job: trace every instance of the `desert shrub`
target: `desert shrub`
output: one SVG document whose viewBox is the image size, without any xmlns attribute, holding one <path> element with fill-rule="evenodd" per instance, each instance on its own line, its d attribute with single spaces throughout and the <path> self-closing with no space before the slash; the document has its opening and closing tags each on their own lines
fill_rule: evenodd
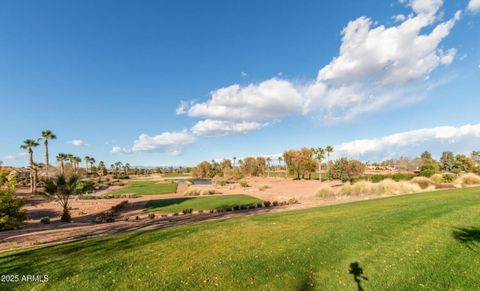
<svg viewBox="0 0 480 291">
<path fill-rule="evenodd" d="M 104 222 L 104 217 L 100 216 L 96 216 L 98 217 L 95 217 L 94 222 L 99 224 Z"/>
<path fill-rule="evenodd" d="M 386 179 L 391 179 L 395 181 L 410 180 L 416 176 L 414 173 L 397 173 L 393 174 L 367 174 L 359 176 L 354 177 L 351 182 L 357 182 L 361 180 L 364 180 L 376 183 Z"/>
<path fill-rule="evenodd" d="M 257 208 L 262 208 L 263 207 L 263 203 L 257 203 Z"/>
<path fill-rule="evenodd" d="M 186 208 L 188 209 L 183 209 L 182 212 L 184 214 L 190 214 L 194 211 L 193 210 L 192 208 Z"/>
<path fill-rule="evenodd" d="M 454 183 L 463 187 L 470 185 L 476 185 L 480 184 L 480 176 L 477 175 L 472 173 L 468 173 L 466 174 L 460 175 L 455 181 Z"/>
<path fill-rule="evenodd" d="M 227 207 L 229 208 L 225 208 L 225 211 L 229 212 L 234 210 L 233 209 L 232 207 Z"/>
<path fill-rule="evenodd" d="M 90 180 L 82 180 L 77 183 L 75 191 L 76 194 L 83 194 L 90 193 L 94 192 L 96 185 L 96 184 L 94 181 Z"/>
<path fill-rule="evenodd" d="M 115 218 L 113 217 L 108 217 L 104 220 L 108 223 L 112 223 L 115 222 Z"/>
<path fill-rule="evenodd" d="M 322 185 L 321 187 L 317 189 L 316 193 L 316 197 L 323 198 L 335 197 L 335 193 L 331 187 L 326 185 Z"/>
<path fill-rule="evenodd" d="M 150 219 L 154 219 L 155 218 L 155 214 L 154 213 L 150 213 L 149 215 L 148 213 L 148 218 Z"/>
<path fill-rule="evenodd" d="M 248 205 L 248 209 L 254 209 L 258 206 L 255 204 L 251 204 L 253 205 Z"/>
<path fill-rule="evenodd" d="M 6 171 L 0 171 L 0 230 L 7 230 L 16 228 L 24 221 L 26 217 L 25 212 L 21 208 L 24 204 L 23 200 L 15 197 L 14 194 L 17 183 L 16 177 L 16 173 L 14 172 L 7 173 Z"/>
<path fill-rule="evenodd" d="M 344 158 L 342 158 L 337 160 L 331 165 L 329 170 L 328 175 L 331 179 L 338 179 L 345 183 L 345 182 L 349 181 L 355 177 L 363 174 L 365 170 L 365 165 L 359 161 L 355 160 L 351 160 Z"/>
<path fill-rule="evenodd" d="M 443 182 L 448 183 L 453 183 L 457 176 L 455 174 L 451 173 L 444 173 L 443 175 L 442 173 Z"/>
<path fill-rule="evenodd" d="M 435 184 L 439 184 L 444 183 L 443 175 L 438 173 L 433 175 L 430 178 L 431 182 Z"/>
<path fill-rule="evenodd" d="M 180 213 L 177 212 L 173 213 L 173 216 L 179 216 L 179 214 Z"/>
<path fill-rule="evenodd" d="M 274 207 L 279 206 L 279 202 L 277 201 L 273 201 L 272 204 Z"/>
<path fill-rule="evenodd" d="M 190 181 L 186 181 L 184 184 L 188 187 L 192 186 L 194 184 Z"/>
<path fill-rule="evenodd" d="M 240 205 L 240 209 L 243 210 L 249 209 L 248 208 L 248 206 L 246 205 Z"/>
<path fill-rule="evenodd" d="M 240 210 L 240 206 L 239 205 L 235 205 L 234 207 L 233 205 L 233 210 L 238 211 L 236 210 Z"/>
<path fill-rule="evenodd" d="M 203 214 L 204 212 L 204 210 L 199 210 L 198 212 L 199 214 Z"/>
<path fill-rule="evenodd" d="M 270 207 L 271 206 L 271 202 L 269 201 L 264 201 L 264 206 L 266 207 Z"/>
<path fill-rule="evenodd" d="M 422 188 L 416 184 L 408 182 L 403 181 L 397 182 L 391 179 L 387 179 L 377 183 L 373 183 L 365 181 L 358 182 L 353 185 L 349 183 L 342 186 L 339 191 L 339 195 L 344 196 L 355 196 L 378 195 L 394 195 L 410 193 L 421 192 Z"/>
<path fill-rule="evenodd" d="M 135 220 L 140 220 L 140 218 L 141 217 L 137 216 L 136 215 Z"/>
<path fill-rule="evenodd" d="M 430 159 L 425 159 L 422 161 L 422 165 L 420 167 L 419 176 L 427 177 L 431 177 L 434 174 L 439 172 L 439 167 L 437 163 L 434 160 Z"/>
<path fill-rule="evenodd" d="M 412 182 L 410 183 L 416 184 L 422 188 L 422 189 L 426 189 L 427 188 L 431 185 L 432 185 L 432 181 L 428 178 L 427 177 L 419 176 L 420 177 L 416 177 L 409 181 Z"/>
<path fill-rule="evenodd" d="M 248 182 L 246 180 L 242 180 L 240 181 L 239 182 L 240 186 L 244 188 L 249 187 Z"/>
<path fill-rule="evenodd" d="M 129 176 L 124 174 L 119 174 L 121 175 L 114 175 L 113 178 L 116 179 L 129 179 Z"/>
<path fill-rule="evenodd" d="M 193 188 L 188 189 L 184 192 L 184 196 L 199 196 L 200 194 L 200 189 L 196 188 L 191 187 Z"/>
<path fill-rule="evenodd" d="M 215 184 L 220 186 L 224 186 L 226 185 L 226 181 L 223 179 L 218 179 L 214 181 Z"/>
<path fill-rule="evenodd" d="M 259 191 L 263 191 L 270 188 L 272 187 L 268 185 L 262 185 L 259 187 Z"/>
<path fill-rule="evenodd" d="M 47 224 L 51 223 L 50 222 L 50 217 L 43 217 L 40 219 L 40 223 Z"/>
<path fill-rule="evenodd" d="M 162 214 L 161 217 L 164 218 L 168 217 L 168 215 L 166 214 Z"/>
<path fill-rule="evenodd" d="M 288 204 L 298 204 L 299 203 L 297 199 L 295 198 L 291 198 L 288 200 Z"/>
</svg>

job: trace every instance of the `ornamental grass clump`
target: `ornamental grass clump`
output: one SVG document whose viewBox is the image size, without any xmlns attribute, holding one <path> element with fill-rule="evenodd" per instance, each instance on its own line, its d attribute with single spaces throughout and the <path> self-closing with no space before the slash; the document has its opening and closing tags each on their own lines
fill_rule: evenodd
<svg viewBox="0 0 480 291">
<path fill-rule="evenodd" d="M 410 180 L 411 183 L 416 184 L 422 188 L 422 189 L 426 189 L 427 188 L 433 184 L 434 184 L 430 178 L 419 176 L 420 177 L 416 177 Z M 438 179 L 438 177 L 435 177 L 435 179 Z M 443 179 L 442 180 L 443 182 Z"/>
<path fill-rule="evenodd" d="M 460 187 L 464 187 L 473 185 L 477 185 L 480 184 L 480 176 L 477 175 L 472 173 L 468 173 L 460 176 L 454 181 L 454 184 L 460 186 Z"/>
<path fill-rule="evenodd" d="M 335 197 L 335 193 L 332 188 L 332 187 L 324 185 L 323 185 L 317 189 L 316 193 L 316 197 L 321 198 L 328 198 Z"/>
</svg>

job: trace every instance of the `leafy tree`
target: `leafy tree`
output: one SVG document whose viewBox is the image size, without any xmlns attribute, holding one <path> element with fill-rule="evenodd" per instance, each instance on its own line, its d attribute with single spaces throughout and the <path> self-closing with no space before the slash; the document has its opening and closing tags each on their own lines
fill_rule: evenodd
<svg viewBox="0 0 480 291">
<path fill-rule="evenodd" d="M 57 139 L 56 138 L 56 136 L 52 131 L 48 130 L 43 130 L 42 133 L 42 137 L 44 141 L 45 151 L 45 158 L 46 172 L 46 176 L 48 179 L 49 171 L 49 140 Z"/>
<path fill-rule="evenodd" d="M 471 159 L 466 156 L 467 155 L 460 154 L 455 156 L 455 160 L 454 171 L 455 173 L 466 172 L 471 172 L 474 168 L 474 164 Z"/>
<path fill-rule="evenodd" d="M 452 172 L 454 171 L 455 163 L 455 157 L 452 151 L 446 151 L 444 152 L 443 152 L 441 157 L 440 160 L 440 166 L 442 171 L 447 172 Z"/>
<path fill-rule="evenodd" d="M 420 176 L 429 177 L 439 172 L 439 168 L 437 162 L 432 159 L 423 159 L 420 167 L 419 174 Z"/>
<path fill-rule="evenodd" d="M 39 144 L 36 140 L 30 139 L 28 139 L 24 141 L 24 143 L 19 147 L 27 150 L 29 155 L 30 173 L 30 187 L 31 193 L 36 193 L 36 174 L 34 173 L 35 169 L 35 165 L 33 159 L 33 148 L 38 146 Z"/>
<path fill-rule="evenodd" d="M 355 160 L 350 160 L 346 158 L 342 158 L 335 161 L 330 167 L 328 174 L 331 179 L 338 179 L 344 182 L 351 181 L 354 177 L 362 175 L 365 171 L 365 166 L 362 162 Z"/>
<path fill-rule="evenodd" d="M 0 230 L 8 230 L 17 228 L 25 219 L 25 212 L 20 209 L 24 204 L 23 200 L 15 197 L 14 194 L 17 182 L 16 179 L 16 173 L 12 171 L 13 172 L 8 173 L 5 171 L 0 171 Z"/>
<path fill-rule="evenodd" d="M 426 160 L 433 160 L 431 153 L 427 151 L 424 151 L 421 155 L 421 159 Z"/>
<path fill-rule="evenodd" d="M 50 198 L 54 199 L 62 206 L 63 210 L 61 218 L 61 222 L 71 222 L 71 216 L 69 211 L 69 207 L 71 198 L 76 192 L 79 180 L 78 176 L 74 175 L 67 178 L 62 174 L 53 178 L 47 179 L 45 185 L 45 195 Z"/>
</svg>

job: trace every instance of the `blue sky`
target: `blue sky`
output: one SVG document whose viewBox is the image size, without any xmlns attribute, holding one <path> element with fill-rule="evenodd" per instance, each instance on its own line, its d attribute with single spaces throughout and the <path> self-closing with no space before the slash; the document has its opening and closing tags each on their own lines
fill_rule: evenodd
<svg viewBox="0 0 480 291">
<path fill-rule="evenodd" d="M 59 138 L 51 144 L 51 155 L 61 152 L 92 156 L 110 163 L 118 160 L 135 165 L 193 165 L 200 161 L 235 156 L 276 154 L 292 147 L 335 145 L 339 154 L 370 160 L 406 155 L 415 155 L 430 147 L 436 152 L 446 149 L 464 152 L 480 148 L 479 92 L 480 88 L 480 5 L 477 0 L 453 1 L 430 0 L 354 1 L 124 1 L 1 1 L 0 6 L 0 87 L 1 115 L 0 158 L 5 164 L 23 165 L 27 162 L 19 147 L 25 138 L 37 138 L 43 129 L 52 129 Z M 400 27 L 422 22 L 417 35 L 402 33 Z M 43 148 L 35 150 L 36 159 L 42 161 Z M 444 31 L 441 37 L 433 37 L 435 29 Z"/>
</svg>

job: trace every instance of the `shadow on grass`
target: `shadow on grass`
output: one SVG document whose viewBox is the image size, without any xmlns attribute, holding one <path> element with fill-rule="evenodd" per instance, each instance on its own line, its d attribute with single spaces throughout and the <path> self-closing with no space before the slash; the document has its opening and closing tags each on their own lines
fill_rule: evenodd
<svg viewBox="0 0 480 291">
<path fill-rule="evenodd" d="M 455 239 L 466 246 L 470 249 L 478 252 L 479 251 L 474 249 L 480 247 L 480 229 L 472 226 L 471 227 L 465 228 L 457 228 L 452 231 L 452 235 L 454 239 Z"/>
<path fill-rule="evenodd" d="M 364 290 L 361 284 L 363 279 L 363 281 L 368 281 L 368 276 L 367 278 L 364 274 L 364 270 L 363 269 L 358 262 L 354 262 L 350 264 L 349 274 L 350 273 L 354 277 L 354 281 L 355 281 L 357 285 L 358 291 L 362 291 Z"/>
</svg>

